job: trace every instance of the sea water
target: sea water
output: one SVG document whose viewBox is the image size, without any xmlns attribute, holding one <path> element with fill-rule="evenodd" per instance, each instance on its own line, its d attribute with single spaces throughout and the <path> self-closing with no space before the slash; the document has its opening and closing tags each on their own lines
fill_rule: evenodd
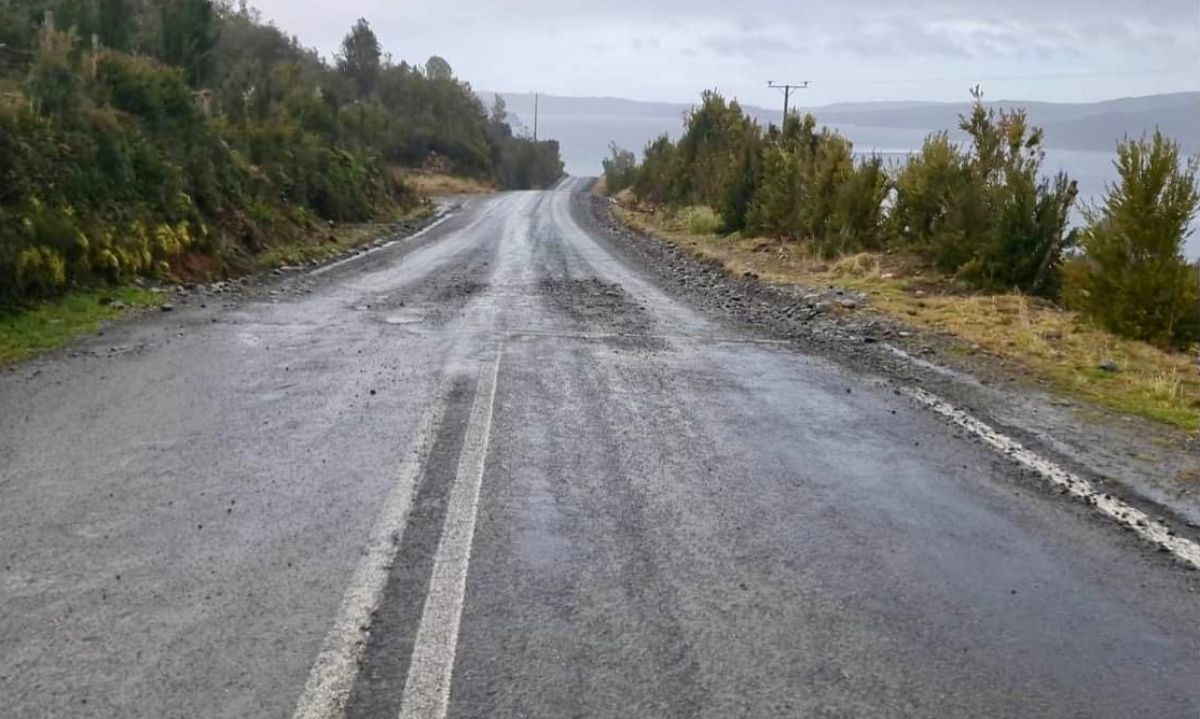
<svg viewBox="0 0 1200 719">
<path fill-rule="evenodd" d="M 559 140 L 567 173 L 578 176 L 596 176 L 602 173 L 602 160 L 609 155 L 610 142 L 639 154 L 656 137 L 665 134 L 676 140 L 683 128 L 683 117 L 658 116 L 590 115 L 558 115 L 542 113 L 539 124 L 541 136 Z M 1047 175 L 1063 171 L 1078 184 L 1079 198 L 1073 221 L 1082 222 L 1081 207 L 1101 201 L 1108 186 L 1117 180 L 1114 152 L 1098 152 L 1052 149 L 1046 151 L 1043 168 Z M 900 164 L 913 152 L 918 152 L 929 130 L 841 125 L 832 127 L 852 141 L 858 155 L 881 154 L 889 163 Z M 1186 251 L 1189 258 L 1200 258 L 1200 233 L 1193 232 L 1187 243 Z M 956 130 L 951 137 L 957 141 L 965 139 Z"/>
</svg>

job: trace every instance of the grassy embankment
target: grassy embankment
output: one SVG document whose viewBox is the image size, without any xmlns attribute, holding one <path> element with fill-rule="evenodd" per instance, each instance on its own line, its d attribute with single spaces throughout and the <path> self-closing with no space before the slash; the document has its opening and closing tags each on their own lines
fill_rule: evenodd
<svg viewBox="0 0 1200 719">
<path fill-rule="evenodd" d="M 972 290 L 909 258 L 888 254 L 857 254 L 829 261 L 807 255 L 801 246 L 756 238 L 726 237 L 696 232 L 700 213 L 645 212 L 624 200 L 613 209 L 630 226 L 686 248 L 698 255 L 720 260 L 731 274 L 753 271 L 765 281 L 819 287 L 834 285 L 869 295 L 869 310 L 897 318 L 915 328 L 947 334 L 955 338 L 954 351 L 984 353 L 1008 362 L 1030 378 L 1042 381 L 1066 396 L 1095 403 L 1121 413 L 1152 419 L 1193 433 L 1200 425 L 1200 368 L 1191 354 L 1165 351 L 1142 342 L 1119 338 L 1094 326 L 1078 314 L 1019 293 L 990 294 Z M 1116 366 L 1116 372 L 1100 368 L 1110 363 Z"/>
<path fill-rule="evenodd" d="M 102 290 L 71 292 L 61 297 L 19 310 L 0 311 L 0 366 L 21 360 L 40 352 L 59 347 L 80 336 L 97 333 L 105 322 L 117 319 L 131 312 L 151 307 L 161 302 L 161 296 L 141 287 L 127 286 Z"/>
<path fill-rule="evenodd" d="M 393 174 L 399 179 L 416 189 L 419 194 L 426 197 L 485 194 L 496 192 L 497 188 L 494 183 L 476 178 L 417 170 L 394 169 Z"/>
<path fill-rule="evenodd" d="M 159 304 L 163 300 L 157 293 L 132 285 L 117 287 L 75 291 L 58 298 L 35 303 L 23 308 L 0 310 L 0 367 L 65 345 L 77 338 L 97 333 L 105 323 L 115 321 L 128 314 Z M 338 224 L 327 231 L 314 233 L 274 247 L 252 258 L 252 268 L 260 271 L 282 266 L 297 265 L 333 257 L 351 248 L 370 243 L 389 230 L 389 223 Z M 478 180 L 434 173 L 412 172 L 404 175 L 424 197 L 452 194 L 481 194 L 495 191 L 495 187 Z M 397 221 L 425 219 L 434 211 L 432 203 L 423 203 L 415 209 L 391 219 Z"/>
<path fill-rule="evenodd" d="M 389 230 L 390 223 L 338 224 L 328 232 L 316 233 L 300 240 L 272 248 L 255 257 L 255 267 L 260 270 L 321 260 L 337 255 L 350 248 L 370 243 Z M 426 219 L 436 210 L 429 198 L 457 195 L 475 195 L 488 194 L 498 191 L 496 184 L 475 178 L 428 171 L 393 168 L 391 171 L 395 177 L 414 189 L 425 200 L 415 208 L 390 219 L 394 222 Z"/>
<path fill-rule="evenodd" d="M 357 223 L 337 225 L 326 231 L 311 234 L 301 239 L 276 246 L 254 257 L 254 267 L 258 270 L 267 270 L 278 267 L 298 265 L 324 260 L 338 255 L 352 248 L 372 242 L 390 230 L 392 223 Z M 423 204 L 413 210 L 391 218 L 393 222 L 425 219 L 435 211 L 431 204 Z"/>
</svg>

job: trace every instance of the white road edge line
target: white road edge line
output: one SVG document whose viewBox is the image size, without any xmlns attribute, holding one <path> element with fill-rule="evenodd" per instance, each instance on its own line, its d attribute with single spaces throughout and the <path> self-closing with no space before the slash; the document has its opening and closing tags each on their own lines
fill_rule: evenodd
<svg viewBox="0 0 1200 719">
<path fill-rule="evenodd" d="M 407 521 L 414 490 L 424 466 L 426 457 L 443 419 L 448 400 L 449 382 L 442 381 L 418 428 L 413 448 L 399 469 L 398 477 L 381 507 L 371 531 L 367 545 L 348 586 L 335 622 L 327 634 L 293 714 L 293 719 L 333 719 L 343 716 L 367 641 L 372 616 L 378 606 Z"/>
<path fill-rule="evenodd" d="M 1067 493 L 1093 506 L 1097 511 L 1133 531 L 1147 541 L 1172 554 L 1179 560 L 1200 570 L 1200 544 L 1172 534 L 1167 526 L 1152 519 L 1142 511 L 1108 494 L 1098 492 L 1090 482 L 1026 448 L 1017 441 L 997 431 L 987 424 L 933 394 L 917 388 L 907 387 L 900 390 L 906 395 L 982 439 L 1014 461 L 1035 472 Z"/>
<path fill-rule="evenodd" d="M 400 719 L 443 719 L 447 716 L 458 637 L 465 597 L 466 583 L 495 404 L 497 382 L 503 351 L 503 344 L 498 347 L 493 367 L 483 368 L 465 437 L 455 480 L 448 503 L 442 532 L 404 688 Z"/>
<path fill-rule="evenodd" d="M 432 231 L 446 221 L 455 214 L 455 208 L 448 208 L 440 212 L 440 216 L 434 221 L 417 232 L 407 236 L 388 241 L 378 246 L 338 260 L 313 270 L 307 274 L 311 277 L 318 276 L 349 263 L 355 262 L 403 242 L 409 242 L 419 238 Z"/>
</svg>

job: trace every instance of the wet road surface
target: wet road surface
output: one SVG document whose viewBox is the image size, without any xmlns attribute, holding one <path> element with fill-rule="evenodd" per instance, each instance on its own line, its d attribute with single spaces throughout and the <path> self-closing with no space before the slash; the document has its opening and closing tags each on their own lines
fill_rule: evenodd
<svg viewBox="0 0 1200 719">
<path fill-rule="evenodd" d="M 285 284 L 277 294 L 150 317 L 0 377 L 0 716 L 27 717 L 861 717 L 1195 717 L 1200 711 L 1200 604 L 1195 571 L 1149 556 L 1137 542 L 1073 504 L 1029 492 L 1011 465 L 877 381 L 709 318 L 663 293 L 584 220 L 578 180 L 554 190 L 476 198 L 426 236 Z"/>
</svg>

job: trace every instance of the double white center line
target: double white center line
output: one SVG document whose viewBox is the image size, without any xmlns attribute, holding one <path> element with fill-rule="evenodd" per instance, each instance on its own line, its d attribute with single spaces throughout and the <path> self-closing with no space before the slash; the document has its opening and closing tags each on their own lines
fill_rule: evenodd
<svg viewBox="0 0 1200 719">
<path fill-rule="evenodd" d="M 459 464 L 447 508 L 445 520 L 405 686 L 400 719 L 443 719 L 447 714 L 455 656 L 466 588 L 466 583 L 494 408 L 497 382 L 502 353 L 501 347 L 492 368 L 483 370 L 467 428 Z"/>
<path fill-rule="evenodd" d="M 503 351 L 501 344 L 492 365 L 482 368 L 464 440 L 406 680 L 400 715 L 401 719 L 444 719 L 448 710 L 452 675 L 465 596 L 466 583 L 495 404 L 497 382 Z M 338 619 L 327 636 L 293 715 L 293 719 L 333 719 L 343 716 L 365 646 L 371 616 L 379 606 L 392 562 L 395 558 L 423 463 L 441 424 L 448 392 L 442 391 L 433 404 L 418 434 L 418 450 L 402 469 L 401 476 L 381 510 L 367 548 L 343 600 Z"/>
</svg>

